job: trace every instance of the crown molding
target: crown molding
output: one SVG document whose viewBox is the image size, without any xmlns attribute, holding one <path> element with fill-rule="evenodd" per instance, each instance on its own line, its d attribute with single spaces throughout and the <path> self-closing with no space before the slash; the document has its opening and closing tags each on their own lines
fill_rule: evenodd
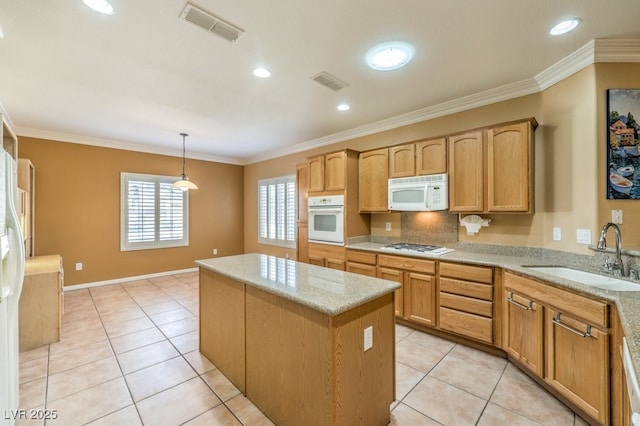
<svg viewBox="0 0 640 426">
<path fill-rule="evenodd" d="M 29 137 L 71 143 L 116 149 L 126 150 L 145 153 L 178 157 L 182 157 L 182 149 L 175 149 L 110 139 L 98 138 L 74 134 L 37 129 L 25 127 L 18 127 L 14 129 L 18 136 Z M 187 158 L 215 162 L 239 165 L 246 164 L 241 160 L 236 158 L 215 156 L 209 154 L 198 152 L 192 152 L 185 155 Z"/>
<path fill-rule="evenodd" d="M 451 114 L 464 111 L 531 94 L 541 92 L 581 70 L 597 62 L 640 62 L 640 39 L 597 39 L 589 42 L 541 72 L 532 78 L 513 83 L 432 106 L 341 132 L 291 146 L 285 149 L 271 151 L 265 155 L 253 157 L 247 160 L 247 164 L 253 163 L 312 149 L 384 131 Z"/>
</svg>

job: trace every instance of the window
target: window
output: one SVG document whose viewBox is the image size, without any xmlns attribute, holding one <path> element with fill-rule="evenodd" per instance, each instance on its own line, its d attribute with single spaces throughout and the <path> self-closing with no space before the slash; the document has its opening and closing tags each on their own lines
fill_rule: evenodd
<svg viewBox="0 0 640 426">
<path fill-rule="evenodd" d="M 295 174 L 277 178 L 261 180 L 258 183 L 258 197 L 259 221 L 258 226 L 259 234 L 258 239 L 259 243 L 291 247 L 295 247 L 296 223 L 296 211 Z"/>
<path fill-rule="evenodd" d="M 122 172 L 121 177 L 121 251 L 184 246 L 189 245 L 188 234 L 188 192 L 173 188 L 171 184 L 180 178 L 175 177 L 128 173 Z"/>
</svg>

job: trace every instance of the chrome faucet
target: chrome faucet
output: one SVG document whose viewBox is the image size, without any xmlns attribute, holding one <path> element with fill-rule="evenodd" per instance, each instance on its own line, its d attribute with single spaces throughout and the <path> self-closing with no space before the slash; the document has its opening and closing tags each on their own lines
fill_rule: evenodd
<svg viewBox="0 0 640 426">
<path fill-rule="evenodd" d="M 621 232 L 619 228 L 616 224 L 612 223 L 608 223 L 603 226 L 600 236 L 596 249 L 598 250 L 602 250 L 606 249 L 606 233 L 609 228 L 613 227 L 616 239 L 616 260 L 612 265 L 606 257 L 604 262 L 603 269 L 608 272 L 612 272 L 617 275 L 625 276 L 624 266 L 621 255 Z"/>
</svg>

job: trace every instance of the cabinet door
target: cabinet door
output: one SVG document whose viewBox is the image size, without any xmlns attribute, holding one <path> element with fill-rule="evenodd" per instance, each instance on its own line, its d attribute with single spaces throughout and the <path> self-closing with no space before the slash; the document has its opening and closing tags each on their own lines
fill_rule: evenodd
<svg viewBox="0 0 640 426">
<path fill-rule="evenodd" d="M 308 161 L 309 166 L 308 177 L 308 192 L 319 192 L 324 191 L 325 187 L 325 167 L 324 156 L 317 156 L 319 157 L 310 158 Z"/>
<path fill-rule="evenodd" d="M 492 212 L 530 212 L 532 207 L 530 203 L 532 191 L 532 160 L 531 123 L 527 121 L 521 123 L 494 128 L 487 131 L 487 211 Z"/>
<path fill-rule="evenodd" d="M 359 158 L 359 211 L 363 213 L 374 212 L 388 212 L 388 148 L 378 150 L 360 153 Z"/>
<path fill-rule="evenodd" d="M 415 176 L 415 144 L 406 144 L 408 145 L 397 146 L 389 148 L 389 177 L 392 178 L 406 177 Z"/>
<path fill-rule="evenodd" d="M 396 316 L 404 318 L 404 299 L 403 301 L 404 294 L 403 290 L 404 284 L 404 273 L 399 270 L 381 267 L 379 267 L 377 276 L 379 278 L 397 282 L 402 286 L 394 292 L 394 307 Z"/>
<path fill-rule="evenodd" d="M 330 191 L 345 190 L 346 170 L 346 151 L 339 152 L 325 155 L 325 190 Z"/>
<path fill-rule="evenodd" d="M 535 373 L 538 377 L 543 377 L 543 310 L 541 306 L 526 297 L 505 289 L 504 324 L 504 342 L 503 349 L 523 366 Z"/>
<path fill-rule="evenodd" d="M 324 267 L 325 265 L 325 258 L 323 257 L 318 257 L 310 254 L 308 258 L 308 260 L 309 264 Z"/>
<path fill-rule="evenodd" d="M 297 251 L 296 260 L 299 262 L 309 263 L 309 257 L 308 234 L 308 224 L 304 223 L 297 224 L 297 230 L 296 247 Z"/>
<path fill-rule="evenodd" d="M 347 261 L 346 266 L 346 271 L 349 272 L 355 273 L 372 277 L 376 277 L 376 266 L 372 265 L 364 264 L 355 262 Z"/>
<path fill-rule="evenodd" d="M 483 133 L 479 131 L 450 137 L 448 141 L 449 161 L 449 209 L 451 213 L 464 212 L 482 212 L 484 208 L 483 195 L 484 176 Z"/>
<path fill-rule="evenodd" d="M 308 222 L 308 198 L 309 176 L 309 163 L 304 163 L 302 164 L 298 164 L 296 168 L 296 179 L 297 213 L 297 222 Z"/>
<path fill-rule="evenodd" d="M 436 308 L 435 299 L 435 281 L 434 276 L 410 272 L 406 272 L 405 279 L 405 285 L 406 289 L 405 296 L 405 302 L 406 318 L 419 324 L 434 326 L 436 322 L 435 317 Z"/>
<path fill-rule="evenodd" d="M 593 418 L 597 419 L 603 424 L 607 423 L 609 416 L 609 334 L 599 330 L 566 314 L 547 308 L 545 322 L 547 341 L 547 362 L 545 380 Z"/>
<path fill-rule="evenodd" d="M 446 142 L 446 138 L 432 139 L 434 140 L 423 141 L 416 144 L 416 174 L 421 175 L 438 174 L 447 172 L 447 165 L 446 161 L 447 157 Z"/>
</svg>

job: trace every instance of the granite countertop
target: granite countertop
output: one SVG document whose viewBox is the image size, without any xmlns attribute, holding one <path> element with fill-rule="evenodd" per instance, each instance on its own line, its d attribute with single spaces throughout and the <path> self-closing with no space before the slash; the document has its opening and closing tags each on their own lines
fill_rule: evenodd
<svg viewBox="0 0 640 426">
<path fill-rule="evenodd" d="M 523 275 L 538 279 L 561 288 L 569 289 L 614 303 L 617 308 L 638 380 L 640 381 L 640 340 L 640 291 L 620 291 L 606 290 L 580 283 L 580 282 L 559 278 L 524 266 L 539 266 L 543 265 L 564 266 L 595 273 L 599 272 L 594 267 L 593 259 L 589 259 L 591 264 L 575 263 L 570 253 L 565 256 L 561 252 L 539 249 L 534 249 L 527 253 L 508 254 L 459 249 L 453 245 L 454 251 L 441 255 L 417 254 L 382 250 L 383 244 L 372 242 L 358 242 L 345 246 L 349 249 L 371 251 L 383 254 L 414 257 L 498 267 Z M 633 282 L 639 286 L 639 282 Z"/>
<path fill-rule="evenodd" d="M 197 260 L 196 264 L 202 267 L 216 272 L 238 281 L 295 302 L 331 316 L 335 316 L 400 288 L 399 284 L 395 282 L 316 266 L 262 254 L 245 254 L 233 256 Z"/>
</svg>

